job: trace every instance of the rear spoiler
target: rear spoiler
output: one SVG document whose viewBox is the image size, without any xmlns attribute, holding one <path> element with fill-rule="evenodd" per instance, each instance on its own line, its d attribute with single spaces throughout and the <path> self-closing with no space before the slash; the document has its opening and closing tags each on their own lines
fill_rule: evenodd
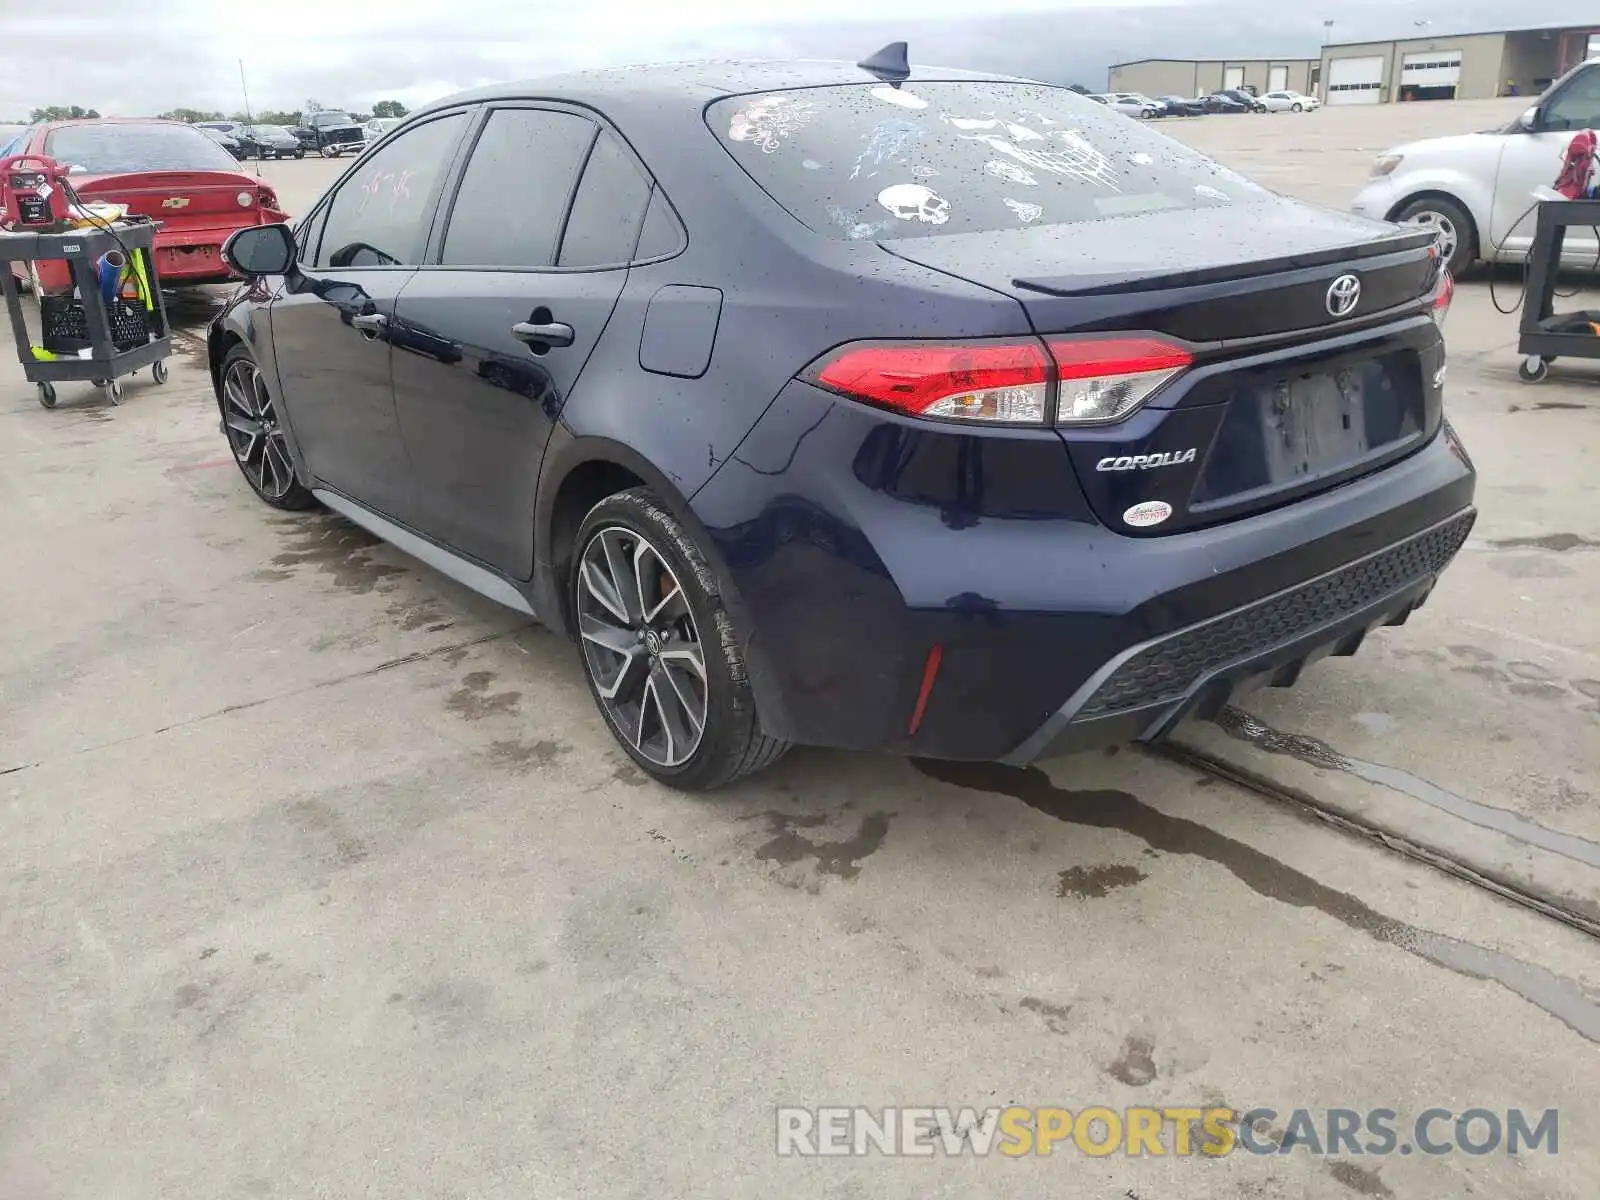
<svg viewBox="0 0 1600 1200">
<path fill-rule="evenodd" d="M 1373 241 L 1245 263 L 1171 271 L 1154 271 L 1140 274 L 1090 275 L 1038 278 L 1017 277 L 1012 280 L 1013 287 L 1045 295 L 1071 297 L 1134 292 L 1235 280 L 1385 256 L 1401 257 L 1432 248 L 1436 236 L 1432 231 L 1405 229 Z"/>
</svg>

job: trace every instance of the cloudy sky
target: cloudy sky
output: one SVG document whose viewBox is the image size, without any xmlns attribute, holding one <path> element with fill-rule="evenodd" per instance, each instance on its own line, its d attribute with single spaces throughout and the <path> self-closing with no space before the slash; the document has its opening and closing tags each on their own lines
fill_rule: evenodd
<svg viewBox="0 0 1600 1200">
<path fill-rule="evenodd" d="M 1314 56 L 1323 38 L 1323 19 L 1334 19 L 1334 41 L 1418 35 L 1414 22 L 1428 20 L 1430 34 L 1596 20 L 1585 0 L 1524 0 L 1512 15 L 1501 0 L 1319 0 L 1313 6 L 1258 0 L 1117 0 L 806 0 L 790 6 L 719 0 L 397 0 L 273 0 L 263 5 L 224 0 L 148 0 L 141 10 L 123 0 L 0 0 L 0 49 L 8 68 L 0 78 L 0 121 L 19 119 L 35 106 L 77 104 L 127 116 L 183 106 L 232 111 L 242 108 L 238 61 L 242 56 L 254 109 L 295 109 L 312 96 L 331 106 L 363 108 L 391 96 L 413 106 L 466 87 L 573 68 L 704 57 L 862 57 L 888 40 L 909 39 L 913 62 L 987 69 L 1103 88 L 1107 63 L 1139 57 Z M 125 26 L 117 15 L 138 12 Z"/>
</svg>

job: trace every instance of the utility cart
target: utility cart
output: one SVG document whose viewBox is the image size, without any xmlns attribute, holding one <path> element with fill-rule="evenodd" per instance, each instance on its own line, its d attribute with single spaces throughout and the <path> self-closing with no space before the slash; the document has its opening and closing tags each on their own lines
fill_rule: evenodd
<svg viewBox="0 0 1600 1200">
<path fill-rule="evenodd" d="M 1538 206 L 1535 232 L 1529 255 L 1526 296 L 1521 317 L 1518 351 L 1524 357 L 1517 370 L 1522 381 L 1535 384 L 1546 379 L 1549 364 L 1559 357 L 1600 358 L 1600 311 L 1554 312 L 1554 308 L 1566 230 L 1571 226 L 1600 228 L 1600 200 L 1583 199 L 1542 201 Z"/>
<path fill-rule="evenodd" d="M 60 232 L 0 231 L 0 280 L 20 360 L 27 380 L 37 385 L 40 404 L 49 409 L 56 405 L 56 383 L 84 381 L 103 387 L 112 404 L 122 402 L 122 379 L 148 366 L 157 385 L 168 379 L 166 360 L 171 354 L 170 330 L 152 249 L 158 224 L 148 219 L 123 219 L 117 222 Z M 38 344 L 31 338 L 11 264 L 46 261 L 67 261 L 75 288 L 62 295 L 39 294 L 40 327 Z"/>
</svg>

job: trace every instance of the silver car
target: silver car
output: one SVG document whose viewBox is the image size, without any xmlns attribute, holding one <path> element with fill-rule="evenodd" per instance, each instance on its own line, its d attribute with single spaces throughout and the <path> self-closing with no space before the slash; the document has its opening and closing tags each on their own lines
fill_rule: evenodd
<svg viewBox="0 0 1600 1200">
<path fill-rule="evenodd" d="M 1540 190 L 1550 190 L 1561 171 L 1567 146 L 1576 131 L 1600 127 L 1600 60 L 1591 60 L 1574 68 L 1551 85 L 1532 107 L 1503 129 L 1423 140 L 1395 147 L 1376 159 L 1370 179 L 1352 203 L 1352 210 L 1362 215 L 1435 227 L 1452 273 L 1458 274 L 1477 261 L 1514 261 L 1526 258 L 1531 245 Z M 1592 265 L 1600 252 L 1593 229 L 1575 226 L 1567 229 L 1563 258 L 1575 264 Z"/>
</svg>

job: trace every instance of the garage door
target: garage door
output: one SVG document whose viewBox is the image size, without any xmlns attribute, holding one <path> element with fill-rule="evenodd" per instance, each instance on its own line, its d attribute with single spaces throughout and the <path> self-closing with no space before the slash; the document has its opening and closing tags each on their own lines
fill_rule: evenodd
<svg viewBox="0 0 1600 1200">
<path fill-rule="evenodd" d="M 1244 78 L 1244 67 L 1226 67 L 1224 74 L 1224 89 L 1238 89 L 1243 86 Z"/>
<path fill-rule="evenodd" d="M 1432 88 L 1454 88 L 1459 82 L 1462 56 L 1460 50 L 1443 50 L 1404 54 L 1402 63 L 1401 87 Z"/>
<path fill-rule="evenodd" d="M 1353 58 L 1335 58 L 1329 63 L 1326 103 L 1330 105 L 1343 104 L 1375 104 L 1381 102 L 1384 60 L 1382 56 Z"/>
<path fill-rule="evenodd" d="M 1274 66 L 1269 69 L 1268 91 L 1275 91 L 1288 90 L 1288 68 L 1284 66 Z"/>
</svg>

